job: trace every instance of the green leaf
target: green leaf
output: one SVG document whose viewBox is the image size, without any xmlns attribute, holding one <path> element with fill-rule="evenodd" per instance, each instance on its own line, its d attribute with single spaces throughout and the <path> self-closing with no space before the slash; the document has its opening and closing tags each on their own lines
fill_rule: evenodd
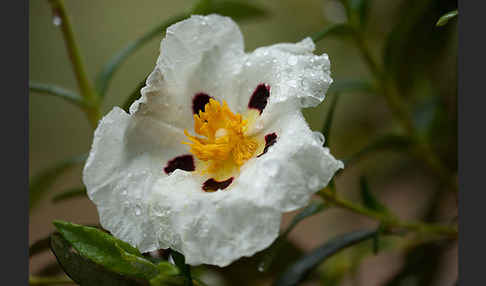
<svg viewBox="0 0 486 286">
<path fill-rule="evenodd" d="M 292 265 L 281 275 L 279 276 L 274 284 L 276 286 L 288 286 L 299 285 L 314 268 L 336 253 L 346 248 L 371 238 L 376 234 L 376 230 L 364 230 L 362 231 L 357 231 L 345 234 L 330 240 L 320 247 L 307 254 Z"/>
<path fill-rule="evenodd" d="M 172 276 L 160 275 L 155 277 L 150 280 L 150 286 L 182 286 L 184 285 L 185 281 L 184 277 L 180 276 Z"/>
<path fill-rule="evenodd" d="M 38 203 L 49 190 L 58 178 L 67 171 L 71 168 L 85 161 L 86 157 L 86 154 L 82 154 L 65 160 L 48 169 L 45 170 L 31 179 L 29 185 L 29 211 L 31 211 Z"/>
<path fill-rule="evenodd" d="M 146 82 L 146 77 L 143 81 L 139 82 L 135 89 L 134 89 L 130 95 L 121 107 L 127 112 L 129 112 L 129 109 L 133 102 L 140 98 L 141 94 L 140 92 L 143 87 L 144 87 Z"/>
<path fill-rule="evenodd" d="M 82 97 L 76 93 L 72 91 L 62 88 L 52 84 L 46 84 L 33 82 L 29 82 L 29 90 L 36 93 L 54 96 L 61 98 L 65 100 L 78 106 L 85 107 L 85 103 Z"/>
<path fill-rule="evenodd" d="M 441 18 L 437 21 L 436 26 L 443 26 L 447 24 L 451 19 L 455 18 L 458 14 L 458 10 L 454 10 L 447 13 L 440 17 Z"/>
<path fill-rule="evenodd" d="M 337 80 L 331 84 L 329 88 L 327 93 L 334 93 L 355 92 L 360 92 L 373 93 L 375 90 L 373 86 L 369 81 L 361 80 L 357 80 L 351 79 L 353 80 Z"/>
<path fill-rule="evenodd" d="M 204 3 L 199 4 L 202 5 L 196 8 L 200 11 L 194 14 L 200 14 L 205 15 L 214 13 L 230 17 L 236 21 L 240 21 L 263 17 L 268 15 L 268 11 L 256 5 L 247 2 L 239 1 L 232 1 L 226 0 L 228 1 L 199 1 Z"/>
<path fill-rule="evenodd" d="M 311 36 L 312 40 L 315 42 L 317 42 L 323 39 L 328 36 L 339 36 L 350 35 L 354 33 L 355 32 L 354 28 L 350 25 L 345 23 L 341 23 L 337 24 L 334 24 L 327 27 Z"/>
<path fill-rule="evenodd" d="M 53 233 L 50 239 L 50 247 L 60 265 L 69 277 L 79 285 L 129 286 L 148 285 L 145 281 L 121 275 L 111 271 L 87 258 L 82 256 L 75 248 L 73 248 L 71 243 L 58 233 Z"/>
<path fill-rule="evenodd" d="M 52 198 L 52 202 L 55 203 L 56 203 L 74 198 L 84 197 L 88 197 L 87 196 L 86 188 L 73 188 L 56 195 Z"/>
<path fill-rule="evenodd" d="M 376 256 L 378 254 L 380 247 L 380 241 L 381 235 L 385 229 L 385 226 L 382 224 L 380 224 L 377 231 L 373 237 L 373 241 L 372 239 L 373 245 L 373 252 Z"/>
<path fill-rule="evenodd" d="M 113 272 L 126 276 L 150 280 L 159 274 L 159 270 L 156 265 L 144 258 L 138 250 L 127 243 L 120 240 L 96 228 L 84 226 L 62 221 L 54 221 L 55 227 L 61 234 L 78 252 L 83 257 L 89 259 L 95 263 L 100 265 Z"/>
<path fill-rule="evenodd" d="M 360 194 L 364 205 L 368 208 L 377 211 L 377 212 L 388 213 L 389 211 L 373 194 L 370 189 L 367 181 L 365 177 L 361 175 L 360 180 Z"/>
<path fill-rule="evenodd" d="M 354 15 L 357 15 L 358 20 L 359 18 L 359 23 L 361 27 L 364 27 L 366 23 L 369 10 L 369 8 L 371 0 L 349 0 L 349 7 L 351 11 Z"/>
<path fill-rule="evenodd" d="M 410 146 L 412 141 L 407 137 L 399 135 L 389 134 L 380 137 L 368 145 L 361 150 L 343 161 L 346 166 L 353 164 L 367 155 L 371 153 L 387 149 L 396 150 L 406 150 Z"/>
<path fill-rule="evenodd" d="M 188 14 L 182 14 L 171 18 L 161 23 L 127 45 L 113 56 L 105 65 L 102 70 L 98 75 L 96 79 L 96 87 L 100 95 L 103 96 L 105 95 L 110 81 L 115 73 L 121 66 L 125 62 L 127 58 L 133 54 L 140 48 L 151 40 L 158 36 L 162 35 L 165 31 L 167 27 L 188 17 Z"/>
<path fill-rule="evenodd" d="M 165 261 L 158 263 L 157 266 L 159 269 L 159 275 L 156 276 L 150 280 L 150 284 L 151 286 L 155 286 L 164 285 L 164 286 L 171 285 L 184 285 L 184 278 L 180 276 L 176 276 L 180 274 L 180 273 L 177 267 L 170 263 L 166 261 Z"/>
<path fill-rule="evenodd" d="M 322 202 L 312 202 L 294 217 L 289 225 L 286 229 L 277 239 L 267 250 L 262 260 L 259 264 L 258 269 L 260 272 L 264 272 L 269 269 L 277 254 L 282 247 L 285 240 L 288 235 L 295 227 L 300 222 L 306 218 L 314 215 L 326 209 L 326 205 Z"/>
<path fill-rule="evenodd" d="M 338 93 L 335 93 L 332 98 L 331 105 L 327 113 L 327 114 L 322 132 L 323 133 L 325 137 L 325 141 L 324 146 L 329 146 L 331 137 L 331 128 L 334 117 L 334 113 L 336 108 L 339 95 Z"/>
<path fill-rule="evenodd" d="M 29 257 L 31 257 L 40 253 L 50 248 L 50 238 L 53 233 L 52 233 L 47 236 L 38 240 L 32 244 L 29 248 Z M 102 227 L 99 225 L 90 225 L 88 226 L 97 227 Z"/>
<path fill-rule="evenodd" d="M 211 8 L 213 4 L 213 0 L 200 0 L 196 2 L 192 9 L 192 13 L 190 14 L 202 15 L 210 13 Z"/>
<path fill-rule="evenodd" d="M 172 249 L 171 250 L 171 255 L 176 265 L 179 269 L 181 273 L 185 278 L 184 286 L 193 286 L 193 280 L 191 276 L 190 266 L 185 263 L 185 257 L 180 253 Z"/>
</svg>

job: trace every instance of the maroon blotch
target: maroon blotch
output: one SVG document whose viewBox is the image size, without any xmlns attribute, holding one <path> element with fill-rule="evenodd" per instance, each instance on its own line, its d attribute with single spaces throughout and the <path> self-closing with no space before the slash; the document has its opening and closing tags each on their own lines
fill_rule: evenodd
<svg viewBox="0 0 486 286">
<path fill-rule="evenodd" d="M 232 182 L 234 178 L 232 177 L 228 179 L 223 181 L 216 181 L 215 179 L 211 178 L 207 180 L 203 183 L 202 189 L 207 192 L 213 192 L 218 190 L 222 190 L 228 187 Z"/>
<path fill-rule="evenodd" d="M 164 169 L 164 170 L 166 174 L 170 174 L 171 173 L 177 169 L 185 170 L 186 171 L 194 171 L 195 167 L 194 160 L 192 155 L 182 155 L 177 157 L 176 157 L 169 161 L 168 161 L 167 165 Z"/>
<path fill-rule="evenodd" d="M 275 144 L 277 140 L 277 136 L 276 133 L 270 133 L 272 134 L 267 134 L 265 137 L 265 146 L 263 151 L 260 155 L 256 156 L 259 157 L 266 153 L 271 146 Z"/>
<path fill-rule="evenodd" d="M 256 109 L 259 110 L 260 115 L 262 113 L 267 104 L 268 99 L 270 95 L 270 86 L 266 84 L 259 84 L 256 88 L 251 97 L 248 104 L 248 108 Z"/>
<path fill-rule="evenodd" d="M 199 111 L 205 111 L 205 106 L 208 102 L 209 103 L 211 97 L 208 94 L 204 93 L 200 92 L 202 93 L 198 93 L 194 96 L 193 101 L 192 110 L 193 108 L 193 114 L 199 114 Z"/>
</svg>

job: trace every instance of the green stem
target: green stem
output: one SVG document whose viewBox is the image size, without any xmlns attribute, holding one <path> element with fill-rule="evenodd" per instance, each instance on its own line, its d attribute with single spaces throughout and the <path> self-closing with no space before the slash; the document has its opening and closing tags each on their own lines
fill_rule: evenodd
<svg viewBox="0 0 486 286">
<path fill-rule="evenodd" d="M 435 224 L 431 224 L 415 221 L 403 221 L 391 214 L 375 211 L 338 197 L 337 195 L 327 188 L 322 190 L 318 193 L 325 201 L 331 204 L 358 214 L 363 215 L 380 222 L 389 229 L 404 229 L 408 231 L 437 235 L 446 236 L 450 238 L 456 239 L 458 234 L 457 228 L 453 227 Z"/>
<path fill-rule="evenodd" d="M 40 277 L 30 276 L 29 279 L 29 285 L 51 285 L 70 284 L 75 284 L 75 282 L 70 279 L 66 277 Z"/>
<path fill-rule="evenodd" d="M 372 56 L 368 47 L 365 42 L 364 38 L 361 31 L 356 30 L 354 34 L 356 43 L 365 61 L 375 79 L 378 90 L 384 97 L 389 107 L 400 124 L 405 130 L 410 138 L 412 139 L 415 146 L 416 155 L 428 165 L 431 170 L 435 173 L 437 177 L 448 184 L 456 193 L 458 188 L 456 176 L 448 169 L 444 165 L 432 149 L 429 144 L 422 139 L 414 125 L 413 120 L 406 102 L 403 99 L 399 94 L 391 79 L 390 80 L 380 68 Z"/>
<path fill-rule="evenodd" d="M 59 17 L 60 21 L 60 26 L 65 42 L 66 46 L 81 93 L 88 106 L 84 110 L 87 115 L 90 122 L 94 128 L 96 127 L 100 116 L 100 105 L 99 98 L 91 82 L 88 77 L 80 55 L 79 49 L 75 39 L 70 20 L 65 9 L 64 0 L 49 0 L 55 17 Z"/>
</svg>

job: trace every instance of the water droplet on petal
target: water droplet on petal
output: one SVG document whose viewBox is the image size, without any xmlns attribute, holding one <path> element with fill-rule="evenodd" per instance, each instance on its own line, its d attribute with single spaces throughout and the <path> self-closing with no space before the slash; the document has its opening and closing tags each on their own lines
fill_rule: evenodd
<svg viewBox="0 0 486 286">
<path fill-rule="evenodd" d="M 318 188 L 319 184 L 319 178 L 318 176 L 314 176 L 310 178 L 307 183 L 308 187 L 308 188 L 313 190 Z"/>
<path fill-rule="evenodd" d="M 62 20 L 59 16 L 55 15 L 56 16 L 53 16 L 52 20 L 54 25 L 56 26 L 60 26 L 62 24 Z"/>
<path fill-rule="evenodd" d="M 313 131 L 313 137 L 316 138 L 314 139 L 320 143 L 320 145 L 323 145 L 325 141 L 325 139 L 324 135 L 320 132 L 315 131 L 314 133 Z"/>
<path fill-rule="evenodd" d="M 287 62 L 288 62 L 289 65 L 296 65 L 298 61 L 297 57 L 293 55 L 289 57 Z"/>
</svg>

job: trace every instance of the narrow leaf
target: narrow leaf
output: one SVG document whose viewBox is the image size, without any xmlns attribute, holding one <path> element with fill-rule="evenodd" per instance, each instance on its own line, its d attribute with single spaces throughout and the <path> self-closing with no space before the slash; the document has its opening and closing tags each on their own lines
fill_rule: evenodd
<svg viewBox="0 0 486 286">
<path fill-rule="evenodd" d="M 365 177 L 361 175 L 360 180 L 360 194 L 364 205 L 368 208 L 374 210 L 378 212 L 388 213 L 389 212 L 387 208 L 374 196 L 370 189 L 367 181 Z"/>
<path fill-rule="evenodd" d="M 183 276 L 185 277 L 185 281 L 184 285 L 187 286 L 193 286 L 193 281 L 191 275 L 190 266 L 185 263 L 185 257 L 180 253 L 176 251 L 171 249 L 171 255 L 176 265 L 179 269 Z"/>
<path fill-rule="evenodd" d="M 366 23 L 370 4 L 371 0 L 349 0 L 349 6 L 352 13 L 358 16 L 360 26 L 363 27 Z"/>
<path fill-rule="evenodd" d="M 361 92 L 372 93 L 374 92 L 374 88 L 372 84 L 368 81 L 361 80 L 357 80 L 351 79 L 353 80 L 337 80 L 331 84 L 331 85 L 328 90 L 328 94 L 336 93 L 355 92 Z"/>
<path fill-rule="evenodd" d="M 335 93 L 332 98 L 331 101 L 331 105 L 327 113 L 327 114 L 322 132 L 323 133 L 325 137 L 325 141 L 324 146 L 329 146 L 331 137 L 331 128 L 334 117 L 334 113 L 336 108 L 339 95 L 338 93 Z"/>
<path fill-rule="evenodd" d="M 258 269 L 260 272 L 264 272 L 268 270 L 278 253 L 282 247 L 285 240 L 289 233 L 296 227 L 298 223 L 307 218 L 321 212 L 326 209 L 326 205 L 322 202 L 312 202 L 294 217 L 289 225 L 286 229 L 268 249 L 262 260 L 259 264 Z"/>
<path fill-rule="evenodd" d="M 404 150 L 408 148 L 411 144 L 411 140 L 405 136 L 391 134 L 380 137 L 373 142 L 366 146 L 364 148 L 348 158 L 343 160 L 345 165 L 347 166 L 356 162 L 370 153 L 379 151 L 387 149 L 396 150 Z"/>
<path fill-rule="evenodd" d="M 268 15 L 268 11 L 260 7 L 250 3 L 241 1 L 226 1 L 213 1 L 207 9 L 205 13 L 200 14 L 209 14 L 214 13 L 230 17 L 236 21 L 251 20 L 249 19 L 260 18 Z"/>
<path fill-rule="evenodd" d="M 317 42 L 323 39 L 328 36 L 340 36 L 353 34 L 355 32 L 353 27 L 348 24 L 344 23 L 340 23 L 338 24 L 334 24 L 327 27 L 311 36 L 312 40 L 315 42 Z"/>
<path fill-rule="evenodd" d="M 144 80 L 138 83 L 136 87 L 129 96 L 121 107 L 127 112 L 129 112 L 129 109 L 133 102 L 140 98 L 141 95 L 140 90 L 145 86 L 146 80 L 145 78 Z"/>
<path fill-rule="evenodd" d="M 157 36 L 162 35 L 167 27 L 188 17 L 188 14 L 182 14 L 171 18 L 161 23 L 147 32 L 143 35 L 130 43 L 112 57 L 103 68 L 101 72 L 98 75 L 96 81 L 96 87 L 100 95 L 103 96 L 105 95 L 110 81 L 115 73 L 126 60 L 130 56 L 134 53 L 145 44 Z"/>
<path fill-rule="evenodd" d="M 192 13 L 190 14 L 203 15 L 209 13 L 210 13 L 211 7 L 213 3 L 213 0 L 198 0 L 194 5 L 192 9 Z"/>
<path fill-rule="evenodd" d="M 62 88 L 52 84 L 46 84 L 33 82 L 29 82 L 29 90 L 36 93 L 54 96 L 61 98 L 69 102 L 84 108 L 85 104 L 82 97 L 76 93 L 72 91 Z"/>
<path fill-rule="evenodd" d="M 90 285 L 121 286 L 131 286 L 146 285 L 145 281 L 140 281 L 134 278 L 121 275 L 111 271 L 87 258 L 82 256 L 75 248 L 73 248 L 71 243 L 58 233 L 51 235 L 50 244 L 51 249 L 60 265 L 69 277 L 79 285 Z"/>
<path fill-rule="evenodd" d="M 443 26 L 447 24 L 451 19 L 455 18 L 458 14 L 458 10 L 454 10 L 447 13 L 440 17 L 441 18 L 437 21 L 436 26 Z"/>
<path fill-rule="evenodd" d="M 61 234 L 77 251 L 83 257 L 89 259 L 95 263 L 100 265 L 113 272 L 123 275 L 138 278 L 146 279 L 148 280 L 158 275 L 159 271 L 156 265 L 144 258 L 138 250 L 127 243 L 120 240 L 96 228 L 84 226 L 62 221 L 54 221 L 55 227 Z"/>
<path fill-rule="evenodd" d="M 376 256 L 378 254 L 380 246 L 380 239 L 381 235 L 385 229 L 384 225 L 382 224 L 380 224 L 377 231 L 373 237 L 373 241 L 372 239 L 373 245 L 373 252 Z"/>
<path fill-rule="evenodd" d="M 362 231 L 357 231 L 345 234 L 330 240 L 320 247 L 310 252 L 288 268 L 282 275 L 278 277 L 274 285 L 279 286 L 288 286 L 299 285 L 314 268 L 339 251 L 363 241 L 372 238 L 376 232 L 376 230 L 364 230 Z"/>
<path fill-rule="evenodd" d="M 71 168 L 83 162 L 86 158 L 86 154 L 82 154 L 65 160 L 48 169 L 45 170 L 31 179 L 29 185 L 29 211 L 31 211 L 49 190 L 58 178 L 67 171 Z"/>
<path fill-rule="evenodd" d="M 83 197 L 87 197 L 86 188 L 73 188 L 56 195 L 52 198 L 52 202 L 55 203 L 75 198 Z"/>
</svg>

